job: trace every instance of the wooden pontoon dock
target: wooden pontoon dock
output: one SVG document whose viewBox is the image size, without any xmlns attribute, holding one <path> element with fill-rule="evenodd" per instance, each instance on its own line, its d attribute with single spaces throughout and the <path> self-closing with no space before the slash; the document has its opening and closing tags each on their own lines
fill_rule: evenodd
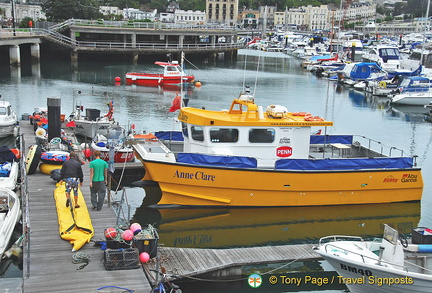
<svg viewBox="0 0 432 293">
<path fill-rule="evenodd" d="M 121 270 L 105 270 L 103 259 L 104 254 L 100 246 L 91 242 L 84 245 L 78 252 L 88 255 L 90 259 L 89 264 L 80 270 L 81 263 L 73 263 L 72 244 L 60 238 L 58 222 L 53 194 L 55 187 L 55 182 L 48 176 L 37 170 L 35 174 L 23 176 L 22 194 L 27 196 L 23 201 L 23 221 L 29 235 L 25 238 L 23 250 L 23 269 L 22 290 L 27 293 L 36 292 L 95 292 L 104 287 L 118 287 L 125 288 L 134 292 L 150 292 L 154 274 L 152 270 L 157 269 L 155 259 L 137 269 Z M 164 267 L 168 274 L 183 277 L 194 276 L 219 270 L 251 264 L 290 262 L 288 261 L 318 259 L 319 257 L 312 249 L 312 245 L 286 245 L 246 248 L 224 249 L 201 249 L 158 247 L 158 264 Z M 105 204 L 101 211 L 91 210 L 89 183 L 89 171 L 88 162 L 83 165 L 84 176 L 83 192 L 95 232 L 94 241 L 104 240 L 103 232 L 106 228 L 115 226 L 117 217 L 114 209 L 109 207 Z M 21 133 L 25 153 L 36 140 L 33 128 L 27 121 L 21 121 Z M 4 282 L 11 288 L 15 288 L 11 284 Z M 0 281 L 1 287 L 7 290 Z"/>
</svg>

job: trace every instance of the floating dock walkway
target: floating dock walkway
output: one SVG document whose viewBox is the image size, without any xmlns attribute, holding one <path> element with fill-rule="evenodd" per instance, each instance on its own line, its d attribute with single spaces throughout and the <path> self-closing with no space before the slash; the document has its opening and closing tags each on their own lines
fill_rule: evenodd
<svg viewBox="0 0 432 293">
<path fill-rule="evenodd" d="M 96 246 L 91 242 L 84 245 L 78 252 L 88 255 L 90 259 L 89 264 L 80 270 L 81 263 L 73 263 L 72 244 L 60 238 L 58 221 L 53 194 L 55 187 L 55 182 L 47 175 L 41 173 L 38 168 L 35 174 L 24 176 L 22 189 L 24 194 L 27 189 L 28 200 L 24 200 L 24 218 L 29 236 L 24 242 L 24 254 L 22 290 L 27 293 L 38 292 L 98 292 L 99 288 L 107 287 L 107 292 L 110 286 L 123 288 L 136 292 L 150 292 L 154 276 L 144 273 L 156 269 L 156 262 L 153 258 L 149 263 L 138 269 L 120 270 L 106 270 L 103 261 L 103 252 L 100 246 Z M 319 259 L 318 255 L 313 252 L 312 245 L 287 245 L 247 248 L 223 249 L 199 249 L 158 247 L 158 263 L 166 269 L 168 273 L 183 277 L 194 276 L 219 270 L 251 264 L 287 262 L 295 260 L 302 260 Z M 97 241 L 105 239 L 103 233 L 106 228 L 115 226 L 117 217 L 113 209 L 105 205 L 101 211 L 89 210 L 95 232 L 93 240 Z M 28 151 L 29 147 L 36 142 L 33 128 L 28 121 L 21 121 L 21 133 L 24 140 L 24 153 Z M 84 177 L 84 183 L 82 189 L 87 205 L 91 209 L 89 185 L 89 162 L 83 165 Z M 14 289 L 13 285 L 7 285 Z"/>
</svg>

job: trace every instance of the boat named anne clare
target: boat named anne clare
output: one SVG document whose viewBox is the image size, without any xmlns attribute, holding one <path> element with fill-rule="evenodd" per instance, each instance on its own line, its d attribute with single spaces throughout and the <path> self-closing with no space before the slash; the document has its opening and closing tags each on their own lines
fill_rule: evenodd
<svg viewBox="0 0 432 293">
<path fill-rule="evenodd" d="M 194 206 L 303 206 L 357 204 L 412 201 L 421 199 L 423 185 L 421 170 L 416 164 L 415 157 L 403 157 L 403 152 L 393 147 L 389 149 L 389 155 L 369 148 L 373 140 L 360 143 L 351 135 L 310 135 L 312 126 L 327 127 L 334 123 L 304 112 L 296 113 L 288 112 L 285 107 L 274 105 L 268 106 L 265 113 L 262 107 L 255 104 L 252 96 L 243 94 L 233 101 L 230 110 L 215 111 L 185 107 L 181 108 L 178 117 L 182 124 L 184 143 L 182 152 L 175 154 L 160 141 L 146 141 L 133 144 L 136 155 L 142 162 L 146 172 L 140 186 L 157 186 L 161 191 L 160 198 L 154 198 L 154 203 Z M 389 156 L 397 152 L 397 156 Z"/>
<path fill-rule="evenodd" d="M 162 74 L 148 73 L 132 72 L 126 73 L 126 85 L 133 85 L 155 87 L 167 85 L 186 83 L 194 81 L 194 75 L 185 75 L 182 68 L 177 61 L 167 62 L 162 62 L 158 61 L 154 63 L 161 66 L 165 69 Z"/>
</svg>

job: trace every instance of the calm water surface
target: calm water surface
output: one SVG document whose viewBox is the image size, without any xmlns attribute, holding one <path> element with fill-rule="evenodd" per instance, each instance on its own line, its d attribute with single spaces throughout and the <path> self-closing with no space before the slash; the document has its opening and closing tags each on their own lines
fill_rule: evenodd
<svg viewBox="0 0 432 293">
<path fill-rule="evenodd" d="M 290 111 L 304 111 L 334 121 L 334 126 L 328 129 L 329 134 L 358 134 L 377 140 L 388 146 L 395 146 L 412 155 L 418 155 L 418 163 L 422 167 L 425 186 L 421 203 L 410 203 L 333 207 L 314 207 L 258 209 L 193 209 L 156 210 L 140 206 L 144 193 L 142 189 L 130 188 L 127 192 L 131 206 L 132 220 L 144 224 L 156 224 L 160 233 L 160 242 L 167 246 L 186 247 L 216 247 L 220 248 L 293 243 L 316 243 L 318 238 L 331 234 L 347 234 L 371 237 L 382 235 L 382 223 L 390 223 L 401 232 L 410 233 L 412 227 L 421 226 L 432 227 L 431 196 L 432 157 L 431 153 L 432 129 L 429 117 L 423 108 L 390 108 L 384 99 L 366 97 L 361 93 L 348 88 L 340 88 L 325 79 L 320 79 L 300 68 L 300 60 L 280 53 L 273 53 L 245 50 L 241 50 L 237 61 L 233 62 L 220 60 L 212 64 L 192 61 L 193 65 L 187 64 L 188 70 L 202 83 L 202 87 L 185 89 L 190 100 L 188 105 L 213 110 L 227 109 L 245 84 L 255 89 L 256 103 L 265 107 L 270 104 L 282 104 Z M 18 114 L 31 113 L 35 107 L 46 107 L 47 97 L 60 97 L 62 113 L 67 115 L 73 110 L 74 102 L 87 108 L 98 108 L 104 113 L 110 100 L 114 100 L 115 110 L 114 118 L 123 125 L 135 124 L 136 130 L 149 132 L 161 130 L 178 129 L 175 120 L 176 114 L 167 112 L 178 89 L 163 89 L 139 87 L 113 84 L 116 76 L 123 78 L 128 71 L 144 71 L 159 72 L 160 67 L 150 62 L 144 64 L 134 65 L 84 62 L 79 64 L 78 70 L 72 71 L 68 62 L 44 62 L 39 66 L 23 65 L 20 71 L 8 68 L 0 68 L 2 98 L 10 101 Z M 326 265 L 319 261 L 317 272 Z M 298 271 L 313 271 L 309 266 Z M 289 290 L 280 288 L 276 291 Z"/>
</svg>

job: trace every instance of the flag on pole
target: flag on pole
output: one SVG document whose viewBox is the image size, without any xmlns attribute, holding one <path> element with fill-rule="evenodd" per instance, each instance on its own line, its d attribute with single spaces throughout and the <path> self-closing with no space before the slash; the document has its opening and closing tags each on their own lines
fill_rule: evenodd
<svg viewBox="0 0 432 293">
<path fill-rule="evenodd" d="M 169 108 L 169 112 L 175 112 L 175 111 L 180 109 L 181 107 L 181 96 L 177 94 L 175 98 L 173 99 L 172 106 Z"/>
<path fill-rule="evenodd" d="M 72 121 L 69 122 L 64 126 L 69 127 L 76 127 L 76 123 L 72 120 Z"/>
</svg>

